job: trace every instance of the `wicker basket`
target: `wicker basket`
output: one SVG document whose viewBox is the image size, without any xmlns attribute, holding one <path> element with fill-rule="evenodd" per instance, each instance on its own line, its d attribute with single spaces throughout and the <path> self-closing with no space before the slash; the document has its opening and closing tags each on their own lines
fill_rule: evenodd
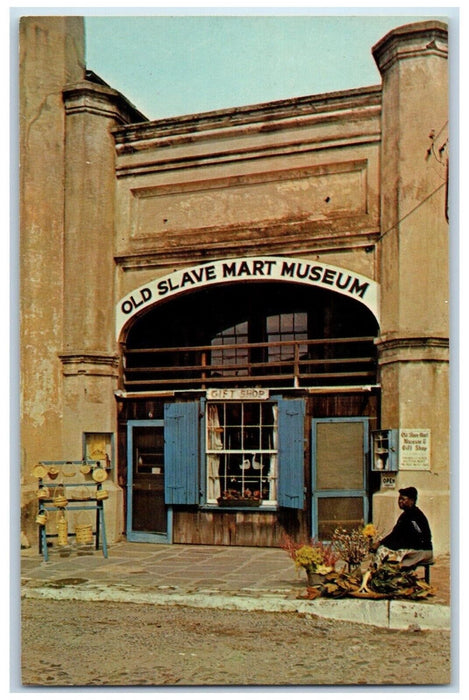
<svg viewBox="0 0 469 700">
<path fill-rule="evenodd" d="M 47 512 L 43 511 L 39 513 L 38 514 L 36 518 L 36 523 L 40 525 L 45 525 L 47 522 L 47 517 L 48 519 Z"/>
<path fill-rule="evenodd" d="M 62 483 L 54 489 L 52 500 L 54 506 L 58 508 L 65 508 L 69 502 L 65 496 L 65 490 Z"/>
<path fill-rule="evenodd" d="M 97 468 L 93 470 L 92 477 L 94 481 L 99 483 L 104 482 L 107 478 L 107 473 L 105 469 L 101 468 Z"/>
<path fill-rule="evenodd" d="M 75 532 L 76 540 L 77 544 L 90 544 L 93 540 L 93 536 L 92 525 L 88 524 L 77 524 L 75 527 Z"/>
<path fill-rule="evenodd" d="M 53 497 L 53 505 L 56 507 L 60 508 L 64 508 L 68 505 L 68 501 L 63 494 L 59 494 L 59 495 Z"/>
<path fill-rule="evenodd" d="M 68 524 L 67 520 L 63 511 L 59 511 L 57 517 L 57 522 L 58 544 L 60 546 L 68 546 Z"/>
<path fill-rule="evenodd" d="M 47 475 L 47 470 L 45 466 L 39 463 L 39 464 L 35 465 L 32 471 L 32 475 L 36 478 L 43 478 Z"/>
<path fill-rule="evenodd" d="M 37 492 L 37 498 L 40 500 L 45 499 L 49 499 L 51 495 L 50 490 L 46 487 L 41 487 Z"/>
</svg>

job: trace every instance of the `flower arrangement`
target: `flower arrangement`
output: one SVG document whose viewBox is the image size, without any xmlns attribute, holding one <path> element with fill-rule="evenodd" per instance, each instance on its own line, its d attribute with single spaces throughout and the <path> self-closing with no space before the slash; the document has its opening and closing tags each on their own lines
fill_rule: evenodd
<svg viewBox="0 0 469 700">
<path fill-rule="evenodd" d="M 377 537 L 378 533 L 374 525 L 371 523 L 362 528 L 355 528 L 349 532 L 342 528 L 336 528 L 333 534 L 331 543 L 339 558 L 347 563 L 349 571 L 359 566 L 370 553 L 374 541 Z"/>
<path fill-rule="evenodd" d="M 290 536 L 285 535 L 281 545 L 293 561 L 297 570 L 303 568 L 307 574 L 327 574 L 333 570 L 338 557 L 330 544 L 326 544 L 318 540 L 312 539 L 307 544 L 295 542 Z"/>
</svg>

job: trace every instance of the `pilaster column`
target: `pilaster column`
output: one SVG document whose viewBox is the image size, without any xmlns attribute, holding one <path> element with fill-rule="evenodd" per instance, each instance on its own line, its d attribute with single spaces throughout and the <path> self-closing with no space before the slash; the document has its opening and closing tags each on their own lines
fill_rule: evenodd
<svg viewBox="0 0 469 700">
<path fill-rule="evenodd" d="M 449 543 L 449 528 L 444 522 L 448 514 L 449 464 L 449 388 L 448 384 L 449 288 L 448 227 L 446 216 L 446 164 L 448 125 L 447 26 L 441 22 L 432 20 L 396 28 L 384 37 L 372 50 L 382 77 L 381 216 L 381 236 L 378 247 L 381 294 L 381 324 L 378 354 L 382 392 L 381 428 L 431 428 L 431 471 L 399 471 L 396 487 L 413 484 L 420 490 L 424 509 L 437 526 L 435 548 L 447 550 Z M 374 509 L 389 527 L 395 517 L 396 491 L 384 491 L 374 498 Z"/>
<path fill-rule="evenodd" d="M 63 401 L 63 385 L 58 354 L 62 351 L 63 315 L 64 160 L 65 124 L 62 89 L 65 82 L 82 80 L 84 73 L 84 28 L 83 17 L 27 16 L 21 18 L 19 29 L 19 201 L 20 331 L 19 346 L 20 352 L 21 452 L 18 447 L 21 464 L 21 526 L 25 541 L 33 541 L 38 533 L 35 518 L 37 507 L 37 481 L 31 474 L 34 465 L 41 459 L 62 459 Z"/>
<path fill-rule="evenodd" d="M 83 431 L 98 432 L 114 432 L 115 406 L 113 392 L 117 386 L 117 349 L 114 338 L 115 274 L 114 254 L 115 164 L 115 146 L 112 129 L 131 121 L 140 122 L 145 118 L 117 92 L 94 76 L 89 80 L 83 80 L 66 86 L 63 91 L 66 119 L 65 162 L 65 183 L 64 306 L 63 346 L 60 355 L 65 390 L 64 437 L 70 454 L 81 456 L 81 435 Z"/>
</svg>

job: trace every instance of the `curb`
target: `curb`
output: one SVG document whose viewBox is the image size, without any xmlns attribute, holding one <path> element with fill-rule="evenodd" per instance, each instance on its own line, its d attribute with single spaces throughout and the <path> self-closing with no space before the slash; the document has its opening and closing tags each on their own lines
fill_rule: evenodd
<svg viewBox="0 0 469 700">
<path fill-rule="evenodd" d="M 88 602 L 107 602 L 145 604 L 164 606 L 182 606 L 198 608 L 269 612 L 288 612 L 299 613 L 309 616 L 351 622 L 392 629 L 408 629 L 409 627 L 430 630 L 451 630 L 451 615 L 449 606 L 396 600 L 318 599 L 312 601 L 274 597 L 256 597 L 245 595 L 210 593 L 165 593 L 137 590 L 133 587 L 93 585 L 56 588 L 44 586 L 22 588 L 21 599 L 64 600 Z"/>
</svg>

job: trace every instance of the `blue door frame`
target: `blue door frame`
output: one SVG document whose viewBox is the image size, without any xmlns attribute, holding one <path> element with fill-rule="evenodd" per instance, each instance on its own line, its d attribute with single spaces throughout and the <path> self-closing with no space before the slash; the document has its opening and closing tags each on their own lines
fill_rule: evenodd
<svg viewBox="0 0 469 700">
<path fill-rule="evenodd" d="M 172 528 L 173 518 L 172 507 L 165 505 L 166 511 L 166 533 L 160 532 L 149 532 L 133 529 L 133 516 L 134 502 L 133 497 L 134 475 L 134 464 L 133 466 L 134 452 L 133 429 L 136 427 L 164 427 L 164 420 L 130 420 L 127 424 L 127 503 L 126 536 L 128 541 L 135 542 L 162 543 L 170 544 L 172 541 Z"/>
<path fill-rule="evenodd" d="M 341 417 L 337 418 L 320 418 L 312 420 L 311 460 L 312 466 L 311 476 L 312 498 L 311 506 L 312 512 L 311 522 L 312 524 L 312 538 L 318 538 L 318 502 L 321 497 L 334 498 L 355 497 L 362 498 L 363 502 L 363 515 L 365 522 L 368 516 L 369 503 L 368 486 L 368 465 L 370 444 L 369 439 L 369 419 L 366 417 Z M 316 426 L 320 423 L 334 423 L 340 423 L 359 422 L 363 423 L 363 487 L 358 489 L 317 489 L 317 441 Z"/>
</svg>

